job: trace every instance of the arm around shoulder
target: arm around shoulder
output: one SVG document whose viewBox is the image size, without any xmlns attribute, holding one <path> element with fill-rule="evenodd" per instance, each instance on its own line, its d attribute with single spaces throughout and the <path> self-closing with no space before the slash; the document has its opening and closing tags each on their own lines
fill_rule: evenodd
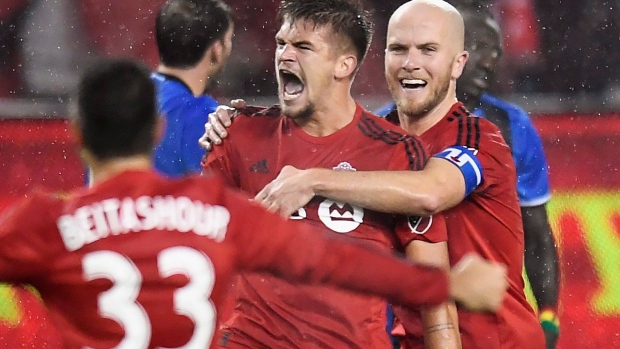
<svg viewBox="0 0 620 349">
<path fill-rule="evenodd" d="M 465 195 L 465 181 L 459 168 L 447 161 L 432 157 L 422 171 L 368 171 L 349 172 L 312 169 L 309 176 L 315 194 L 350 203 L 378 211 L 410 215 L 430 215 L 452 207 L 461 202 Z"/>
</svg>

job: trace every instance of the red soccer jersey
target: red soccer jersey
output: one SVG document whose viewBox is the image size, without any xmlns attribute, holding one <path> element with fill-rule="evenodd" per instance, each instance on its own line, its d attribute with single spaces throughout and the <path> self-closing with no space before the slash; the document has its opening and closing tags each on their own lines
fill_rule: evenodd
<svg viewBox="0 0 620 349">
<path fill-rule="evenodd" d="M 451 264 L 457 263 L 467 252 L 475 252 L 489 260 L 504 264 L 508 267 L 509 287 L 506 298 L 497 314 L 479 314 L 459 309 L 458 315 L 463 347 L 469 349 L 524 349 L 544 349 L 544 336 L 534 312 L 525 297 L 522 273 L 524 249 L 523 232 L 520 208 L 516 192 L 516 173 L 510 150 L 497 127 L 485 119 L 470 114 L 461 103 L 456 103 L 445 117 L 421 136 L 428 146 L 431 153 L 436 154 L 451 146 L 460 145 L 472 150 L 482 165 L 483 171 L 482 183 L 457 206 L 444 212 L 448 233 L 448 246 Z M 408 334 L 407 348 L 424 348 L 422 328 L 417 316 L 406 311 L 394 310 Z M 389 115 L 388 120 L 395 121 L 394 115 Z"/>
<path fill-rule="evenodd" d="M 247 198 L 226 188 L 221 180 L 197 177 L 180 180 L 166 179 L 152 172 L 128 171 L 113 177 L 87 190 L 81 190 L 69 197 L 33 194 L 0 222 L 0 281 L 31 283 L 39 290 L 57 327 L 63 335 L 68 348 L 210 348 L 217 325 L 218 308 L 226 294 L 231 275 L 240 270 L 268 271 L 300 281 L 312 283 L 329 282 L 366 292 L 376 292 L 408 304 L 441 302 L 447 295 L 447 281 L 438 270 L 407 265 L 386 254 L 378 254 L 365 247 L 345 243 L 342 238 L 328 237 L 309 225 L 293 224 L 249 202 Z M 420 274 L 421 282 L 402 280 L 398 272 Z M 425 283 L 429 290 L 416 286 Z"/>
<path fill-rule="evenodd" d="M 228 179 L 229 183 L 255 195 L 276 176 L 285 165 L 292 165 L 300 169 L 317 168 L 352 171 L 421 169 L 427 160 L 425 149 L 417 138 L 403 133 L 401 129 L 365 111 L 358 104 L 353 121 L 335 133 L 325 137 L 312 137 L 286 117 L 282 116 L 279 108 L 262 109 L 252 108 L 237 116 L 231 127 L 228 139 L 210 153 L 205 163 L 205 168 L 219 173 Z M 385 331 L 386 317 L 386 303 L 382 298 L 364 296 L 324 286 L 303 286 L 260 274 L 243 274 L 237 280 L 235 306 L 232 317 L 224 323 L 226 332 L 221 347 L 234 348 L 241 346 L 275 348 L 390 348 L 390 343 Z M 405 217 L 375 212 L 345 203 L 340 203 L 321 197 L 316 197 L 290 219 L 310 222 L 317 226 L 360 239 L 376 247 L 388 250 L 395 246 L 403 246 L 415 238 L 429 241 L 446 241 L 445 223 L 439 214 L 412 229 Z"/>
</svg>

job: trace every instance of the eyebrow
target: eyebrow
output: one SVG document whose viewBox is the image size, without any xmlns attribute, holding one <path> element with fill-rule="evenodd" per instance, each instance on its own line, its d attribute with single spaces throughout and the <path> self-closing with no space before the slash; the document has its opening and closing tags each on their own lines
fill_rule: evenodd
<svg viewBox="0 0 620 349">
<path fill-rule="evenodd" d="M 306 45 L 314 47 L 315 45 L 311 42 L 307 40 L 301 40 L 297 41 L 291 41 L 291 44 L 296 47 L 303 45 Z M 276 42 L 285 41 L 280 35 L 276 34 L 275 38 Z"/>
</svg>

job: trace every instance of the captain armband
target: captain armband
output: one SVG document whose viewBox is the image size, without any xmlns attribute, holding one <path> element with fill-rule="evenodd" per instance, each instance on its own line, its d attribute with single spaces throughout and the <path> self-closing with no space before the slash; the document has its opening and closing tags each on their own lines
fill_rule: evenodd
<svg viewBox="0 0 620 349">
<path fill-rule="evenodd" d="M 456 145 L 447 148 L 432 157 L 444 159 L 449 161 L 458 167 L 463 175 L 465 182 L 465 197 L 475 190 L 482 182 L 483 176 L 483 171 L 481 163 L 473 151 L 465 146 Z"/>
</svg>

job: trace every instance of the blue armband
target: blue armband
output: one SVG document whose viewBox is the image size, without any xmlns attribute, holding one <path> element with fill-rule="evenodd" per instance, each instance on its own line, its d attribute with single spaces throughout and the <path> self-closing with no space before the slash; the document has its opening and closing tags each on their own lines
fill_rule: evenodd
<svg viewBox="0 0 620 349">
<path fill-rule="evenodd" d="M 458 167 L 462 173 L 465 181 L 465 197 L 475 190 L 477 186 L 482 183 L 483 175 L 483 170 L 480 162 L 473 151 L 463 146 L 456 145 L 447 148 L 441 152 L 433 156 L 434 157 L 441 158 L 449 161 Z"/>
</svg>

